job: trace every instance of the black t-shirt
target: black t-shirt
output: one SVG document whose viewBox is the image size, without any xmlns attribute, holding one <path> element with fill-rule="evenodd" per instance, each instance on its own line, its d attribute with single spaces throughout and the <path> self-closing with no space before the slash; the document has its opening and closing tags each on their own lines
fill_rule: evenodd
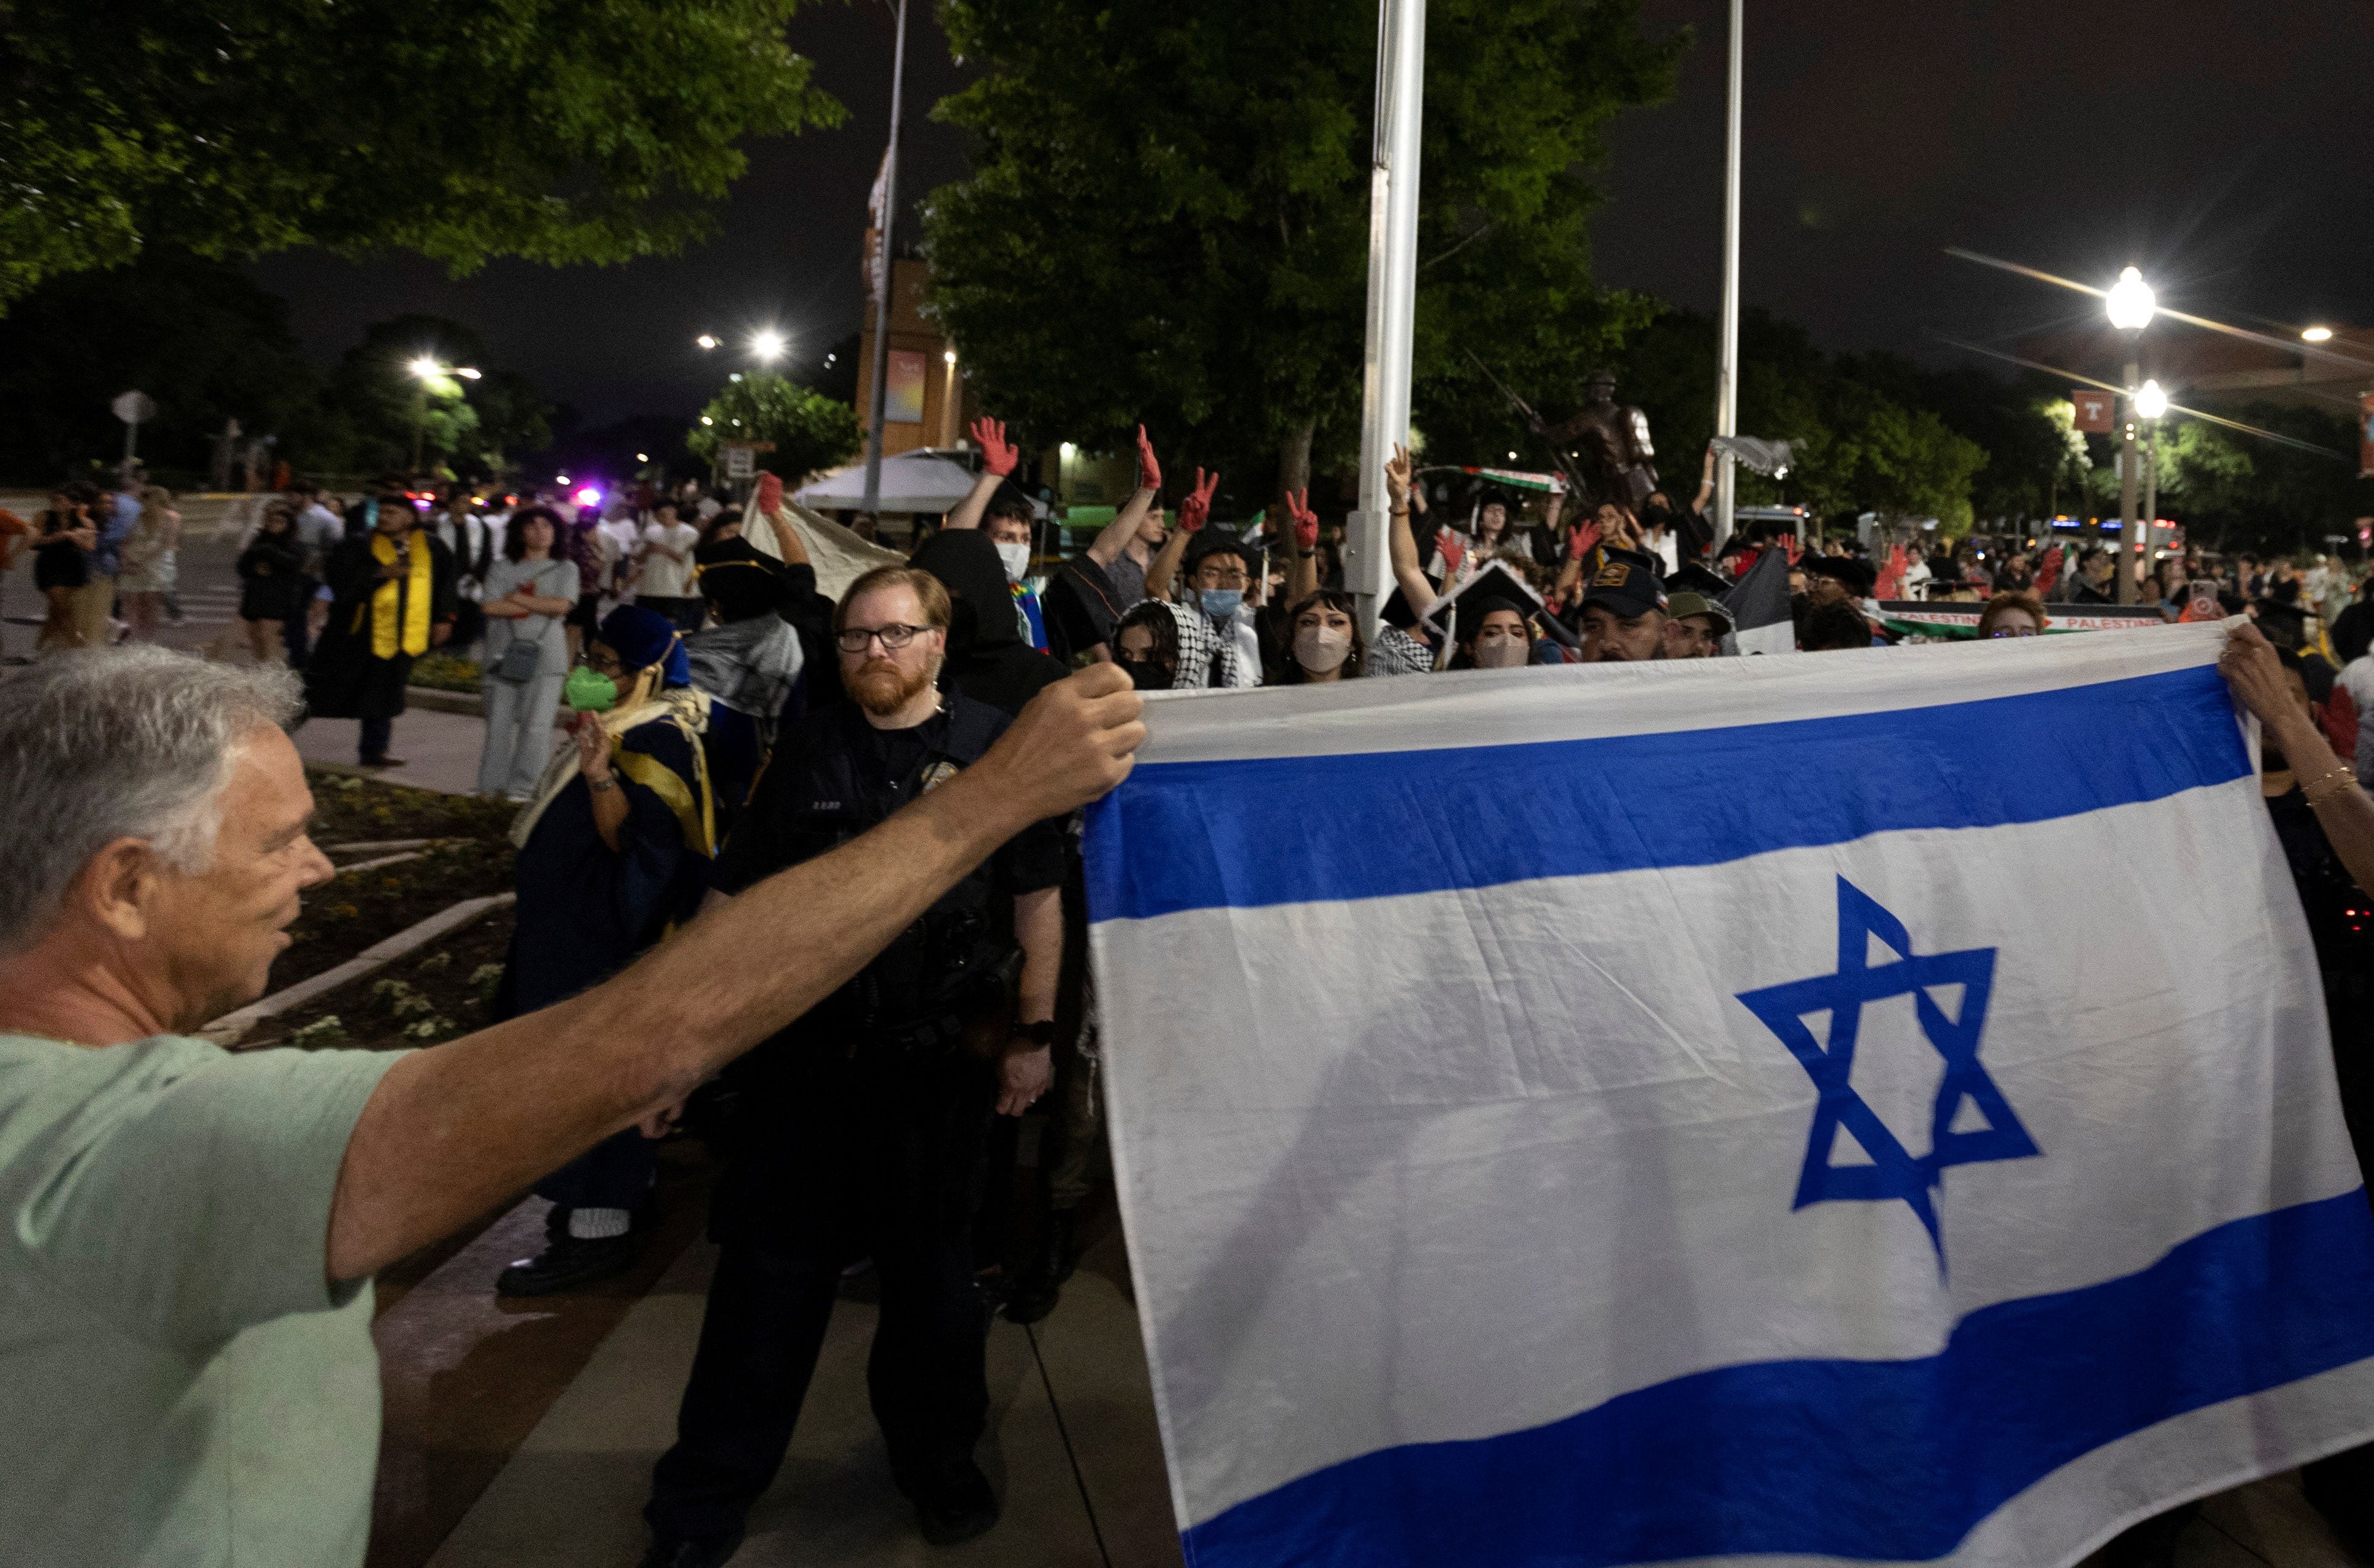
<svg viewBox="0 0 2374 1568">
<path fill-rule="evenodd" d="M 852 702 L 812 714 L 795 729 L 787 730 L 715 865 L 711 886 L 736 894 L 768 876 L 813 857 L 879 821 L 939 782 L 942 763 L 952 772 L 979 759 L 1011 720 L 961 696 L 951 696 L 941 712 L 921 725 L 900 730 L 877 730 Z M 1064 878 L 1064 819 L 1038 822 L 995 851 L 984 867 L 994 891 L 1010 896 L 1059 886 Z M 839 747 L 847 752 L 856 799 L 814 799 L 815 769 L 801 764 L 818 747 Z M 952 721 L 958 704 L 981 708 L 958 734 Z M 1010 905 L 998 917 L 1010 921 Z"/>
</svg>

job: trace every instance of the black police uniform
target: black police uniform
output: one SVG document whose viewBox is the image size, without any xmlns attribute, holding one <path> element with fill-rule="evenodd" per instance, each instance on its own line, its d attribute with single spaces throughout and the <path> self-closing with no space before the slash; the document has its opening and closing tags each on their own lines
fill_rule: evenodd
<svg viewBox="0 0 2374 1568">
<path fill-rule="evenodd" d="M 982 1324 L 973 1287 L 971 1231 L 1019 952 L 1011 931 L 1013 896 L 1061 885 L 1065 869 L 1061 819 L 1028 828 L 957 886 L 851 983 L 736 1066 L 734 1128 L 711 1223 L 721 1252 L 675 1445 L 658 1463 L 646 1520 L 662 1539 L 708 1539 L 734 1533 L 781 1466 L 846 1265 L 870 1256 L 880 1281 L 880 1315 L 868 1367 L 870 1397 L 901 1491 L 925 1491 L 953 1466 L 969 1465 L 987 1415 Z M 811 713 L 784 737 L 716 866 L 714 885 L 728 894 L 852 839 L 985 753 L 1011 721 L 1004 712 L 951 693 L 936 716 L 911 730 L 878 731 L 849 702 Z M 754 961 L 800 961 L 785 955 L 751 955 Z"/>
</svg>

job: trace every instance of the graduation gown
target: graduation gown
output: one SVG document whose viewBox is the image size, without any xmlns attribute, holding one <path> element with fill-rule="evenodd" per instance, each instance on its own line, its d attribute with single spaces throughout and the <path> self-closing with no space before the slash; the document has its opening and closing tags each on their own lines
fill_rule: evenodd
<svg viewBox="0 0 2374 1568">
<path fill-rule="evenodd" d="M 323 577 L 334 596 L 328 622 L 305 670 L 307 701 L 314 716 L 344 718 L 393 718 L 405 711 L 405 693 L 412 660 L 433 644 L 433 627 L 450 623 L 456 609 L 456 572 L 452 553 L 425 528 L 414 528 L 407 536 L 413 552 L 427 552 L 427 569 L 393 579 L 391 595 L 379 574 L 382 561 L 373 545 L 386 537 L 375 532 L 346 539 L 334 549 L 323 566 Z"/>
</svg>

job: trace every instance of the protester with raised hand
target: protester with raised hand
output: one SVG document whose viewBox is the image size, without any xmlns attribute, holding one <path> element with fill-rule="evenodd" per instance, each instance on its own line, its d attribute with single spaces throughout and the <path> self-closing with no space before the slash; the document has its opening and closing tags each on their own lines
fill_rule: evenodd
<svg viewBox="0 0 2374 1568">
<path fill-rule="evenodd" d="M 2262 721 L 2267 744 L 2286 760 L 2335 853 L 2360 887 L 2374 886 L 2374 804 L 2358 783 L 2354 767 L 2336 756 L 2309 714 L 2275 647 L 2255 628 L 2244 622 L 2231 630 L 2218 666 L 2239 701 Z"/>
<path fill-rule="evenodd" d="M 1398 588 L 1382 611 L 1383 624 L 1376 646 L 1369 651 L 1366 673 L 1382 677 L 1425 673 L 1434 668 L 1434 651 L 1417 635 L 1424 618 L 1438 601 L 1437 584 L 1423 571 L 1411 523 L 1412 507 L 1420 501 L 1413 484 L 1412 463 L 1406 449 L 1398 443 L 1384 466 L 1389 502 L 1388 554 Z"/>
</svg>

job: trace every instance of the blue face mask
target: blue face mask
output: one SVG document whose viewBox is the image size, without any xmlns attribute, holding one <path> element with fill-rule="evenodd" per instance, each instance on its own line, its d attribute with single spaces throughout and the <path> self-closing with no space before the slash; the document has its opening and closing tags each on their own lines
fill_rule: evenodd
<svg viewBox="0 0 2374 1568">
<path fill-rule="evenodd" d="M 1240 589 L 1204 589 L 1199 591 L 1200 605 L 1204 612 L 1214 620 L 1231 619 L 1242 604 L 1243 591 Z"/>
</svg>

